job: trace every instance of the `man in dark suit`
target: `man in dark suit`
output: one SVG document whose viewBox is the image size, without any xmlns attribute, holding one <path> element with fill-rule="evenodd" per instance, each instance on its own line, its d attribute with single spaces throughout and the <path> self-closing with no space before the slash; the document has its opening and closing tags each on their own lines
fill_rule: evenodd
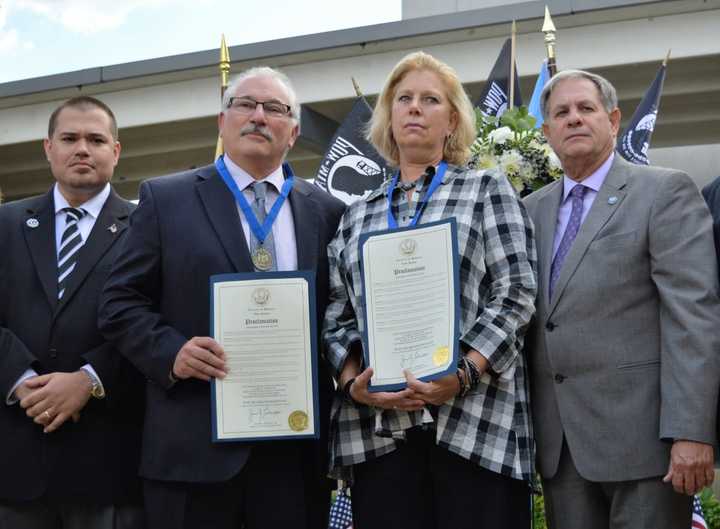
<svg viewBox="0 0 720 529">
<path fill-rule="evenodd" d="M 692 495 L 713 481 L 713 451 L 720 365 L 718 361 L 720 317 L 710 215 L 693 181 L 682 171 L 630 164 L 614 153 L 620 117 L 615 90 L 608 81 L 589 72 L 566 70 L 551 78 L 541 94 L 545 135 L 561 161 L 566 176 L 524 199 L 535 225 L 538 250 L 538 293 L 536 317 L 529 341 L 531 400 L 537 447 L 538 470 L 542 477 L 549 525 L 552 529 L 614 529 L 632 527 L 667 529 L 690 526 Z"/>
<path fill-rule="evenodd" d="M 52 114 L 44 147 L 56 183 L 46 195 L 0 206 L 0 390 L 5 403 L 0 406 L 0 435 L 3 439 L 0 454 L 0 526 L 15 529 L 87 528 L 92 529 L 143 528 L 138 473 L 143 387 L 138 373 L 106 342 L 96 326 L 99 295 L 114 260 L 133 205 L 116 195 L 109 183 L 120 153 L 115 116 L 103 102 L 87 96 L 66 101 Z"/>
<path fill-rule="evenodd" d="M 326 480 L 327 422 L 332 383 L 322 359 L 319 363 L 322 434 L 320 442 L 294 441 L 212 443 L 210 377 L 224 377 L 227 370 L 223 348 L 210 337 L 209 278 L 216 274 L 265 270 L 314 270 L 317 282 L 317 321 L 321 322 L 328 296 L 328 269 L 326 247 L 335 232 L 344 208 L 341 202 L 298 178 L 285 201 L 281 203 L 269 237 L 261 242 L 215 165 L 146 181 L 141 188 L 139 207 L 132 219 L 122 253 L 107 285 L 100 314 L 102 330 L 148 379 L 146 421 L 141 468 L 149 523 L 154 528 L 234 527 L 315 529 L 326 526 L 330 483 Z M 255 68 L 242 74 L 226 91 L 218 123 L 226 152 L 222 159 L 227 175 L 249 203 L 271 215 L 275 200 L 281 200 L 285 181 L 281 164 L 298 135 L 299 104 L 286 76 L 269 68 Z M 271 250 L 269 259 L 257 247 Z"/>
</svg>

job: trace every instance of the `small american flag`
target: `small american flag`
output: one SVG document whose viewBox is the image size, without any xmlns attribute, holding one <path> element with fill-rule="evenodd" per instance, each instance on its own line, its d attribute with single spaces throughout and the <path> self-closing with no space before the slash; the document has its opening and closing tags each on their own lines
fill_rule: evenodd
<svg viewBox="0 0 720 529">
<path fill-rule="evenodd" d="M 708 529 L 707 525 L 704 518 L 701 503 L 699 497 L 695 494 L 693 501 L 692 523 L 691 526 L 692 529 Z"/>
<path fill-rule="evenodd" d="M 347 489 L 342 488 L 338 490 L 336 498 L 330 509 L 329 516 L 329 524 L 328 529 L 352 529 L 352 506 L 350 497 L 347 492 Z"/>
</svg>

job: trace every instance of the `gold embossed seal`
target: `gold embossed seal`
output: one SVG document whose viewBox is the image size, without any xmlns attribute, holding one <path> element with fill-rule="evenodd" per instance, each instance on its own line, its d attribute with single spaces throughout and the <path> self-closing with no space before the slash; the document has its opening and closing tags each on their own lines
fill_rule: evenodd
<svg viewBox="0 0 720 529">
<path fill-rule="evenodd" d="M 305 412 L 298 410 L 291 412 L 288 418 L 288 422 L 290 427 L 293 431 L 299 432 L 307 429 L 309 424 L 308 416 Z"/>
<path fill-rule="evenodd" d="M 433 354 L 433 362 L 435 366 L 439 366 L 444 364 L 448 362 L 450 353 L 448 346 L 442 346 L 437 348 Z"/>
</svg>

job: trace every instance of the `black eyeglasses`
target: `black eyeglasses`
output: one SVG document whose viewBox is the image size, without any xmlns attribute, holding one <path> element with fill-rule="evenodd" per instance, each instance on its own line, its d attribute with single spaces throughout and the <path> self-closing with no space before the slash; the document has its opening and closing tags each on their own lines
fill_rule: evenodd
<svg viewBox="0 0 720 529">
<path fill-rule="evenodd" d="M 266 101 L 259 101 L 249 97 L 244 96 L 242 97 L 230 97 L 228 107 L 244 115 L 250 115 L 255 112 L 257 105 L 261 105 L 266 115 L 273 117 L 285 117 L 291 115 L 291 106 L 274 100 Z"/>
</svg>

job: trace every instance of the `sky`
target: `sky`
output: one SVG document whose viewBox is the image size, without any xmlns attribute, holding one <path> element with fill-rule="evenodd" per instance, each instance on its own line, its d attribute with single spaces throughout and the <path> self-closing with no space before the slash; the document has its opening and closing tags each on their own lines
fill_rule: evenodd
<svg viewBox="0 0 720 529">
<path fill-rule="evenodd" d="M 401 19 L 401 0 L 275 0 L 267 2 L 250 0 L 0 0 L 0 83 L 140 60 L 218 48 L 223 32 L 230 46 L 394 21 Z"/>
</svg>

